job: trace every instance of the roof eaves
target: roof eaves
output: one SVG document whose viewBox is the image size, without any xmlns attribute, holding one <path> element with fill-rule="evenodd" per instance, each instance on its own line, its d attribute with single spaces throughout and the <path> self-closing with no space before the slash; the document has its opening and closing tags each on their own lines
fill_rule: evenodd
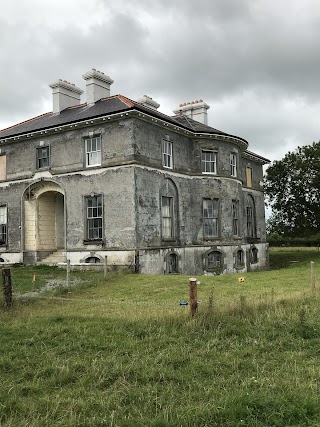
<svg viewBox="0 0 320 427">
<path fill-rule="evenodd" d="M 245 157 L 250 158 L 259 162 L 259 163 L 266 164 L 271 163 L 271 160 L 268 159 L 264 157 L 252 152 L 248 150 L 247 150 L 243 153 Z"/>
<path fill-rule="evenodd" d="M 6 128 L 2 129 L 0 129 L 0 133 L 4 131 L 6 131 L 14 128 L 23 124 L 28 123 L 32 121 L 40 118 L 43 117 L 47 116 L 52 115 L 52 112 L 48 112 L 40 115 L 15 124 Z"/>
</svg>

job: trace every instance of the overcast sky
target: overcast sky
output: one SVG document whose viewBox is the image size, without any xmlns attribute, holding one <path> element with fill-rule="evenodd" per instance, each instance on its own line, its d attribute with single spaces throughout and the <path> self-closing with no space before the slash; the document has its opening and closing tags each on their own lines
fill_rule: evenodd
<svg viewBox="0 0 320 427">
<path fill-rule="evenodd" d="M 60 78 L 74 83 L 84 89 L 86 85 L 81 75 L 92 68 L 102 71 L 115 80 L 111 88 L 112 95 L 120 93 L 135 100 L 146 94 L 161 104 L 159 110 L 170 115 L 179 104 L 201 98 L 209 104 L 209 125 L 221 130 L 248 139 L 250 150 L 272 160 L 282 158 L 287 151 L 320 139 L 320 4 L 316 0 L 84 0 L 12 0 L 1 3 L 0 29 L 0 95 L 0 129 L 43 113 L 52 110 L 52 95 L 48 84 Z"/>
</svg>

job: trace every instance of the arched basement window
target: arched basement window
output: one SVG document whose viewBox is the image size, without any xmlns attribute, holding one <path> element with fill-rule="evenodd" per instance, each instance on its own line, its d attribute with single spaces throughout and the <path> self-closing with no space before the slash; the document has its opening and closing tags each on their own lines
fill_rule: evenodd
<svg viewBox="0 0 320 427">
<path fill-rule="evenodd" d="M 97 263 L 101 263 L 101 262 L 100 258 L 99 258 L 95 256 L 91 256 L 85 259 L 85 263 L 93 263 L 93 264 Z"/>
</svg>

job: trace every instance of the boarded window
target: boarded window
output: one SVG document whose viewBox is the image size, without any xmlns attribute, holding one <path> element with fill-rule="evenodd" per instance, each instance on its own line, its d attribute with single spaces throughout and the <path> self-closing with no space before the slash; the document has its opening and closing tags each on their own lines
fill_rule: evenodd
<svg viewBox="0 0 320 427">
<path fill-rule="evenodd" d="M 1 155 L 0 158 L 0 179 L 1 181 L 6 179 L 6 155 Z"/>
</svg>

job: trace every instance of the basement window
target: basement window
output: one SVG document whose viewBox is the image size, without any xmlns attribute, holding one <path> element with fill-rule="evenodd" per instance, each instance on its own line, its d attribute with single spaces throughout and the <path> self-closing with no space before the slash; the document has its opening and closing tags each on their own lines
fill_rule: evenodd
<svg viewBox="0 0 320 427">
<path fill-rule="evenodd" d="M 244 251 L 241 249 L 240 249 L 236 251 L 235 258 L 235 266 L 239 268 L 243 268 L 244 266 L 245 261 L 244 256 Z"/>
<path fill-rule="evenodd" d="M 99 258 L 95 256 L 91 256 L 85 259 L 85 263 L 93 263 L 91 264 L 101 263 L 101 262 L 100 258 Z"/>
<path fill-rule="evenodd" d="M 37 169 L 41 169 L 48 168 L 49 166 L 50 161 L 49 150 L 49 146 L 45 146 L 47 147 L 41 147 L 37 148 Z"/>
</svg>

